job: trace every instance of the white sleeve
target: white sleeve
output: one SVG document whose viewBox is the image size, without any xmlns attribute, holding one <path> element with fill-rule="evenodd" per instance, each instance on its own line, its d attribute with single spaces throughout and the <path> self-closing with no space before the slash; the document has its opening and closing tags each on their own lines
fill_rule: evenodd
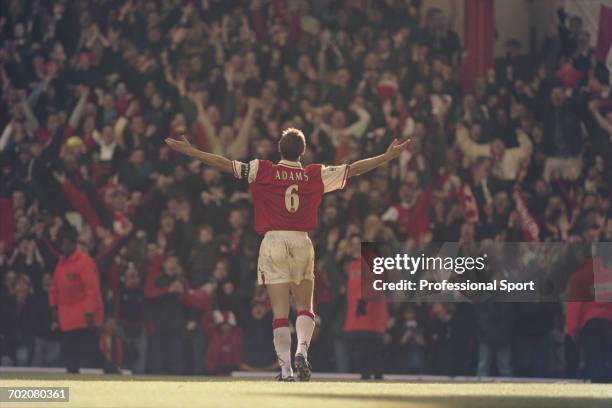
<svg viewBox="0 0 612 408">
<path fill-rule="evenodd" d="M 256 179 L 259 165 L 259 159 L 254 159 L 248 163 L 244 163 L 236 160 L 232 161 L 233 173 L 235 178 L 242 179 L 247 179 L 249 183 L 253 183 Z"/>
<path fill-rule="evenodd" d="M 342 189 L 345 187 L 348 176 L 349 165 L 341 165 L 339 166 L 322 166 L 321 171 L 321 177 L 323 182 L 324 188 L 324 193 L 330 192 L 338 189 Z"/>
</svg>

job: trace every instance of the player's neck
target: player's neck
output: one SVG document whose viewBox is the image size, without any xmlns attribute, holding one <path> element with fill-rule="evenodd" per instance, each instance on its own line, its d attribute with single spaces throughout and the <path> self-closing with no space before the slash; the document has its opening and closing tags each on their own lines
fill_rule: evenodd
<svg viewBox="0 0 612 408">
<path fill-rule="evenodd" d="M 278 164 L 285 165 L 291 167 L 298 168 L 302 168 L 302 163 L 301 165 L 300 161 L 292 161 L 284 159 L 281 159 Z"/>
</svg>

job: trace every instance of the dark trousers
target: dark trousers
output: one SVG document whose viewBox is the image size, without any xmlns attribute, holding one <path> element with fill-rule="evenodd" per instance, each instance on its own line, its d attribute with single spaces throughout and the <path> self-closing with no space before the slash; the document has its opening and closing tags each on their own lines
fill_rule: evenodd
<svg viewBox="0 0 612 408">
<path fill-rule="evenodd" d="M 66 368 L 69 373 L 78 373 L 81 367 L 92 368 L 102 368 L 105 373 L 117 373 L 118 369 L 104 357 L 99 346 L 99 337 L 97 328 L 86 328 L 63 332 L 61 336 L 61 345 L 62 355 Z"/>
<path fill-rule="evenodd" d="M 612 381 L 612 321 L 603 319 L 594 319 L 587 322 L 580 334 L 580 345 L 582 350 L 585 363 L 585 368 L 584 375 L 593 382 L 604 383 Z"/>
<path fill-rule="evenodd" d="M 147 372 L 151 374 L 170 374 L 179 375 L 184 374 L 184 367 L 183 342 L 182 333 L 169 333 L 153 331 L 148 342 L 148 350 L 149 354 L 148 363 L 148 368 Z"/>
<path fill-rule="evenodd" d="M 351 366 L 351 370 L 361 373 L 361 379 L 370 379 L 372 375 L 376 379 L 382 379 L 383 371 L 383 354 L 384 346 L 382 334 L 373 332 L 355 332 L 353 333 L 347 333 L 346 337 L 348 344 Z"/>
<path fill-rule="evenodd" d="M 534 377 L 543 378 L 548 376 L 547 366 L 548 358 L 548 352 L 550 348 L 550 344 L 548 334 L 542 334 L 530 336 L 522 336 L 515 341 L 514 346 L 514 366 L 513 375 L 520 377 Z"/>
</svg>

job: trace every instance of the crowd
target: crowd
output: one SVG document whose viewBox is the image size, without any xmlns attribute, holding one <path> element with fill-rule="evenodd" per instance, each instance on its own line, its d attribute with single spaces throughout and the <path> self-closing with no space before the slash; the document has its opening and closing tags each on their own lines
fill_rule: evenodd
<svg viewBox="0 0 612 408">
<path fill-rule="evenodd" d="M 264 288 L 255 285 L 259 240 L 252 227 L 252 210 L 246 184 L 169 151 L 162 140 L 185 135 L 200 148 L 238 160 L 279 159 L 276 143 L 284 127 L 303 129 L 309 143 L 303 162 L 344 163 L 383 152 L 393 138 L 412 138 L 411 145 L 394 164 L 350 183 L 344 191 L 324 196 L 313 240 L 316 253 L 315 311 L 317 324 L 309 355 L 314 370 L 440 374 L 545 377 L 585 376 L 598 381 L 612 378 L 612 373 L 612 314 L 612 304 L 594 302 L 523 304 L 418 303 L 382 305 L 360 299 L 358 283 L 360 241 L 413 243 L 482 240 L 592 243 L 612 241 L 610 198 L 612 174 L 612 104 L 609 69 L 594 57 L 591 40 L 580 19 L 560 10 L 539 51 L 527 56 L 518 40 L 507 41 L 506 52 L 486 74 L 464 82 L 465 53 L 450 17 L 437 8 L 424 9 L 420 0 L 365 1 L 297 0 L 18 1 L 6 0 L 0 7 L 0 51 L 2 94 L 0 101 L 0 352 L 2 365 L 59 366 L 65 364 L 59 345 L 63 334 L 49 300 L 59 281 L 54 277 L 63 231 L 72 226 L 80 251 L 92 257 L 104 312 L 86 322 L 100 330 L 99 348 L 109 362 L 137 373 L 222 374 L 234 370 L 275 370 L 270 311 Z M 382 342 L 367 343 L 359 335 L 374 332 Z M 583 262 L 602 261 L 594 255 Z"/>
</svg>

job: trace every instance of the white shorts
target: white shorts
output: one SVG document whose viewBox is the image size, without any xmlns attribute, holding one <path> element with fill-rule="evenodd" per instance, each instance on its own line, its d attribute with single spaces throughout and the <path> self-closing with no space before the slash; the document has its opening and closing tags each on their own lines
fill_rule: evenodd
<svg viewBox="0 0 612 408">
<path fill-rule="evenodd" d="M 266 284 L 285 283 L 292 282 L 298 284 L 304 279 L 314 280 L 314 249 L 311 240 L 306 232 L 296 231 L 270 231 L 265 234 L 260 247 L 258 263 L 258 284 Z"/>
</svg>

